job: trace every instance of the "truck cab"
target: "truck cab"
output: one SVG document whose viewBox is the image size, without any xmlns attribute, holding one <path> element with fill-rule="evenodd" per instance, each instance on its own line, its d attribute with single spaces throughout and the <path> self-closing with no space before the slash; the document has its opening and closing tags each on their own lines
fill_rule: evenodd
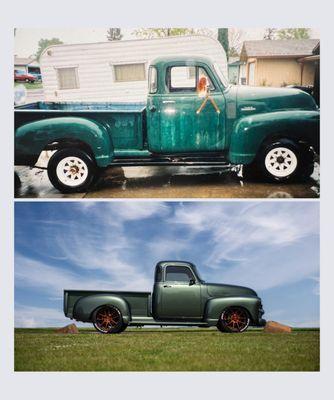
<svg viewBox="0 0 334 400">
<path fill-rule="evenodd" d="M 155 153 L 197 153 L 213 152 L 222 153 L 226 147 L 226 135 L 225 98 L 222 92 L 230 85 L 224 80 L 223 82 L 219 79 L 214 65 L 206 58 L 167 57 L 153 61 L 149 69 L 149 84 L 147 104 L 148 138 L 149 150 Z M 210 100 L 200 109 L 210 91 Z M 199 83 L 205 81 L 200 90 Z"/>
</svg>

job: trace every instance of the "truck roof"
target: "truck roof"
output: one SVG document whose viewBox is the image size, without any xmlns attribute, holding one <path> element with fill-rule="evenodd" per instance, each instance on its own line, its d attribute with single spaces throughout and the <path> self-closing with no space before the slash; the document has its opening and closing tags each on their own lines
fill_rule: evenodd
<svg viewBox="0 0 334 400">
<path fill-rule="evenodd" d="M 191 262 L 187 261 L 173 260 L 164 260 L 166 261 L 161 261 L 157 263 L 156 268 L 159 266 L 163 267 L 163 268 L 167 266 L 174 266 L 178 267 L 186 266 L 190 266 L 199 280 L 202 281 L 202 279 L 198 271 L 196 266 Z"/>
<path fill-rule="evenodd" d="M 190 65 L 197 62 L 202 62 L 208 64 L 212 64 L 213 62 L 211 58 L 206 56 L 190 55 L 184 55 L 182 56 L 170 56 L 158 57 L 154 59 L 150 62 L 150 65 L 165 64 L 172 62 L 185 62 L 190 64 Z"/>
</svg>

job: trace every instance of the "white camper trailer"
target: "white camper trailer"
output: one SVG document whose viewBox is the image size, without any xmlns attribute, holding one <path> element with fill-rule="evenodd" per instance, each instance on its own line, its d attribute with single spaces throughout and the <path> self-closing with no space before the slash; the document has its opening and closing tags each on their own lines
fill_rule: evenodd
<svg viewBox="0 0 334 400">
<path fill-rule="evenodd" d="M 43 80 L 44 94 L 45 101 L 97 101 L 120 102 L 138 102 L 145 101 L 147 92 L 147 72 L 150 61 L 157 57 L 187 55 L 201 55 L 210 57 L 213 61 L 219 64 L 227 77 L 227 59 L 223 48 L 217 40 L 206 36 L 195 35 L 193 36 L 179 36 L 151 39 L 113 41 L 97 43 L 61 45 L 50 46 L 44 51 L 40 59 L 40 63 Z"/>
</svg>

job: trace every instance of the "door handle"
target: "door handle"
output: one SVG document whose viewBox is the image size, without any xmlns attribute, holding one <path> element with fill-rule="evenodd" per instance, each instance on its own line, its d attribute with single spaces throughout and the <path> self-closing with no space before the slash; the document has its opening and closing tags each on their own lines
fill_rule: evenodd
<svg viewBox="0 0 334 400">
<path fill-rule="evenodd" d="M 162 287 L 167 288 L 171 288 L 173 286 L 169 285 L 165 285 Z"/>
<path fill-rule="evenodd" d="M 173 104 L 176 102 L 173 100 L 165 100 L 161 103 L 166 104 Z"/>
<path fill-rule="evenodd" d="M 154 112 L 156 111 L 156 107 L 153 105 L 149 107 L 149 111 Z"/>
</svg>

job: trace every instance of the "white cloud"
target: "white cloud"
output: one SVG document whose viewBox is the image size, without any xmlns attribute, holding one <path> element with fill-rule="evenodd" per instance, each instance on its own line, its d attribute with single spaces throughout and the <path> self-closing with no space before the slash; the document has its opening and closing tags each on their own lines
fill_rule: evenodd
<svg viewBox="0 0 334 400">
<path fill-rule="evenodd" d="M 37 289 L 47 293 L 49 297 L 58 297 L 63 294 L 63 289 L 84 290 L 149 290 L 152 285 L 152 278 L 148 279 L 139 269 L 136 274 L 126 273 L 119 273 L 118 279 L 113 279 L 109 276 L 105 275 L 99 278 L 94 278 L 92 274 L 88 277 L 81 274 L 72 272 L 64 268 L 55 267 L 23 256 L 19 254 L 15 256 L 15 286 L 25 288 L 29 287 Z"/>
<path fill-rule="evenodd" d="M 39 307 L 29 306 L 24 305 L 20 304 L 15 304 L 15 327 L 29 328 L 44 327 L 53 327 L 62 326 L 66 325 L 70 323 L 68 319 L 64 316 L 63 312 L 59 309 Z"/>
<path fill-rule="evenodd" d="M 120 218 L 124 220 L 140 220 L 153 217 L 163 217 L 167 215 L 169 211 L 169 209 L 167 205 L 161 202 L 132 202 L 128 201 L 126 202 L 122 202 L 117 204 L 116 210 Z M 116 203 L 108 203 L 112 211 L 115 211 L 114 204 Z"/>
</svg>

